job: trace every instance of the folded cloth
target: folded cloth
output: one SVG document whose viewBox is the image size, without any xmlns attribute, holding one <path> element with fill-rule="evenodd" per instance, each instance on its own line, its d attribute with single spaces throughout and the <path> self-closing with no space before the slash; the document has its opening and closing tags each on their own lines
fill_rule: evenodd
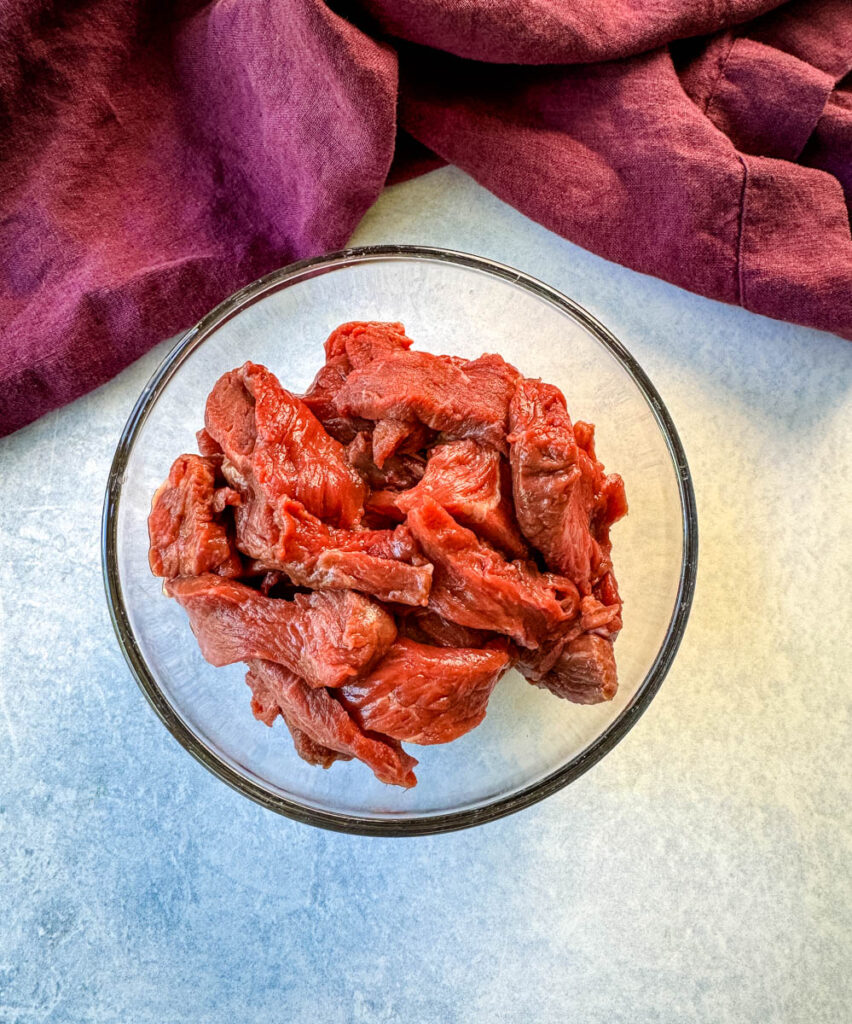
<svg viewBox="0 0 852 1024">
<path fill-rule="evenodd" d="M 711 297 L 852 338 L 852 82 L 852 5 L 846 0 L 617 0 L 558 3 L 553 0 L 176 0 L 0 0 L 0 434 L 9 432 L 110 378 L 156 342 L 188 325 L 232 291 L 278 265 L 341 247 L 386 183 L 449 161 L 532 218 L 598 254 Z M 391 171 L 396 139 L 406 140 Z"/>
</svg>

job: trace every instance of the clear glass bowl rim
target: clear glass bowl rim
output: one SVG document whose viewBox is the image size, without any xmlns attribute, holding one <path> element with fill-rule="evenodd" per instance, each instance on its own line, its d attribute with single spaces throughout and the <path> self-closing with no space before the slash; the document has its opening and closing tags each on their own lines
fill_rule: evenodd
<svg viewBox="0 0 852 1024">
<path fill-rule="evenodd" d="M 580 305 L 548 285 L 513 268 L 481 256 L 433 247 L 396 244 L 356 247 L 293 263 L 254 281 L 227 298 L 181 336 L 143 389 L 122 431 L 110 469 L 103 509 L 101 546 L 103 577 L 110 616 L 120 647 L 136 682 L 165 726 L 185 749 L 222 781 L 268 809 L 307 824 L 348 833 L 391 836 L 435 834 L 480 825 L 528 807 L 576 780 L 613 748 L 640 718 L 661 686 L 681 642 L 691 608 L 697 575 L 698 525 L 693 485 L 684 450 L 670 415 L 656 389 L 632 355 L 610 331 Z M 174 710 L 149 669 L 132 630 L 121 587 L 117 554 L 117 529 L 123 479 L 134 441 L 155 403 L 184 360 L 226 321 L 286 283 L 292 283 L 359 263 L 389 261 L 431 261 L 477 271 L 505 280 L 543 299 L 577 321 L 613 354 L 643 394 L 661 431 L 675 469 L 682 514 L 683 544 L 678 593 L 665 637 L 651 667 L 628 705 L 590 746 L 549 775 L 515 793 L 476 808 L 412 818 L 376 819 L 316 809 L 279 796 L 238 772 L 191 732 Z"/>
</svg>

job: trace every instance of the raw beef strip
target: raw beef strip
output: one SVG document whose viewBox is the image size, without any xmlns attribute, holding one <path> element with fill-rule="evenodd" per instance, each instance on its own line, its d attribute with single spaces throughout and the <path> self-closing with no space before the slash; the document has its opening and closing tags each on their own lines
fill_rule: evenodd
<svg viewBox="0 0 852 1024">
<path fill-rule="evenodd" d="M 215 468 L 211 460 L 198 455 L 186 454 L 178 457 L 172 465 L 168 478 L 155 494 L 148 520 L 150 545 L 149 564 L 154 575 L 169 578 L 184 575 L 192 576 L 214 571 L 226 576 L 239 576 L 242 569 L 241 560 L 220 514 L 226 506 L 240 497 L 228 488 L 216 489 Z"/>
<path fill-rule="evenodd" d="M 429 597 L 433 570 L 431 565 L 415 566 L 389 559 L 381 559 L 362 552 L 330 549 L 321 553 L 307 570 L 301 574 L 301 579 L 295 579 L 291 570 L 290 575 L 297 582 L 315 589 L 355 589 L 376 597 L 380 600 L 415 606 L 427 606 Z"/>
<path fill-rule="evenodd" d="M 373 457 L 377 466 L 383 468 L 391 458 L 397 454 L 407 454 L 419 452 L 434 440 L 435 432 L 416 420 L 383 419 L 376 423 L 372 436 L 372 445 Z"/>
<path fill-rule="evenodd" d="M 219 378 L 208 396 L 205 406 L 205 437 L 197 438 L 200 444 L 210 445 L 211 441 L 221 449 L 231 463 L 238 467 L 241 473 L 251 474 L 251 458 L 258 440 L 255 412 L 255 403 L 242 378 L 240 370 L 232 370 Z"/>
<path fill-rule="evenodd" d="M 296 584 L 322 590 L 359 590 L 385 600 L 415 605 L 426 605 L 431 585 L 432 567 L 427 564 L 409 564 L 412 560 L 424 562 L 409 530 L 404 525 L 392 531 L 350 531 L 331 528 L 314 517 L 295 501 L 280 504 L 275 510 L 256 489 L 251 487 L 243 493 L 243 501 L 235 511 L 236 538 L 240 550 L 269 570 L 283 571 Z"/>
<path fill-rule="evenodd" d="M 325 342 L 326 361 L 339 359 L 345 355 L 351 368 L 360 369 L 377 359 L 386 359 L 411 348 L 412 340 L 405 335 L 404 325 L 397 322 L 356 322 L 346 323 L 336 328 Z"/>
<path fill-rule="evenodd" d="M 221 459 L 223 453 L 220 446 L 204 427 L 196 432 L 196 436 L 198 449 L 201 455 L 213 459 Z M 217 467 L 220 463 L 221 462 L 217 462 Z"/>
<path fill-rule="evenodd" d="M 369 420 L 344 415 L 338 412 L 335 402 L 336 396 L 342 387 L 351 368 L 348 359 L 345 355 L 327 362 L 318 372 L 307 392 L 302 396 L 302 400 L 331 436 L 343 444 L 347 444 L 360 432 L 369 430 L 373 427 Z"/>
<path fill-rule="evenodd" d="M 483 447 L 474 441 L 466 439 L 438 445 L 432 449 L 423 478 L 415 487 L 398 494 L 370 495 L 369 507 L 374 510 L 387 509 L 392 503 L 403 516 L 420 502 L 423 495 L 427 495 L 445 508 L 456 520 L 474 531 L 479 537 L 505 552 L 511 558 L 525 558 L 529 553 L 516 522 L 510 497 L 511 489 L 504 493 L 502 486 L 502 458 L 495 449 Z"/>
<path fill-rule="evenodd" d="M 616 609 L 606 623 L 605 628 L 597 628 L 597 631 L 611 639 L 615 638 L 622 628 L 622 601 L 620 597 L 616 580 L 611 570 L 603 576 L 593 587 L 593 596 L 603 607 Z M 589 629 L 596 628 L 590 626 Z"/>
<path fill-rule="evenodd" d="M 354 755 L 341 753 L 330 749 L 315 741 L 305 732 L 296 726 L 292 725 L 286 716 L 282 714 L 282 718 L 290 733 L 296 754 L 309 764 L 328 769 L 335 761 L 347 761 L 352 760 Z M 310 692 L 322 692 L 318 690 Z"/>
<path fill-rule="evenodd" d="M 628 513 L 628 507 L 624 484 L 620 474 L 606 474 L 604 466 L 596 457 L 594 441 L 595 429 L 594 425 L 578 420 L 573 427 L 576 443 L 589 457 L 596 469 L 599 485 L 596 495 L 595 506 L 591 516 L 591 531 L 608 557 L 612 548 L 609 535 L 610 527 Z M 616 586 L 613 579 L 612 586 Z M 615 592 L 617 598 L 617 586 Z"/>
<path fill-rule="evenodd" d="M 278 702 L 279 696 L 276 690 L 274 672 L 254 671 L 250 669 L 245 680 L 252 691 L 251 709 L 254 715 L 258 720 L 271 727 L 280 713 L 290 733 L 297 754 L 306 762 L 328 769 L 336 760 L 351 760 L 352 756 L 332 750 L 314 741 L 309 735 L 293 724 L 284 713 Z M 257 666 L 274 666 L 272 662 L 256 661 Z M 289 675 L 289 671 L 280 666 L 275 666 L 283 672 Z"/>
<path fill-rule="evenodd" d="M 297 503 L 289 503 L 287 509 L 274 511 L 262 498 L 248 498 L 235 511 L 238 545 L 250 556 L 270 563 L 291 564 L 298 561 L 308 568 L 319 555 L 328 550 L 357 551 L 382 559 L 394 559 L 414 565 L 422 564 L 424 560 L 409 529 L 403 525 L 390 530 L 368 530 L 348 531 L 329 528 L 307 512 Z"/>
<path fill-rule="evenodd" d="M 590 594 L 593 584 L 610 570 L 608 530 L 613 521 L 626 511 L 621 477 L 605 477 L 602 466 L 576 440 L 563 395 L 557 388 L 536 380 L 524 380 L 518 386 L 511 404 L 509 440 L 516 514 L 524 535 L 543 555 L 549 566 L 571 578 L 584 594 Z"/>
<path fill-rule="evenodd" d="M 594 632 L 612 639 L 621 629 L 621 602 L 605 605 L 593 595 L 589 595 L 581 599 L 579 623 L 583 632 Z"/>
<path fill-rule="evenodd" d="M 425 469 L 425 461 L 422 457 L 411 455 L 398 455 L 385 459 L 380 469 L 373 460 L 372 438 L 368 432 L 359 432 L 347 446 L 346 455 L 348 461 L 361 476 L 371 489 L 403 489 L 413 487 L 423 476 Z"/>
<path fill-rule="evenodd" d="M 270 673 L 254 672 L 250 670 L 246 677 L 246 682 L 252 692 L 251 708 L 255 718 L 271 728 L 280 713 L 280 707 L 273 683 L 273 678 Z M 275 664 L 258 660 L 253 664 L 260 665 Z"/>
<path fill-rule="evenodd" d="M 599 636 L 586 633 L 570 641 L 564 648 L 552 668 L 542 678 L 532 681 L 538 686 L 547 689 L 557 696 L 575 703 L 592 704 L 612 700 L 617 690 L 617 675 L 612 642 Z"/>
<path fill-rule="evenodd" d="M 603 484 L 597 496 L 596 507 L 592 514 L 591 528 L 603 551 L 609 556 L 611 549 L 609 530 L 611 525 L 627 514 L 628 508 L 623 480 L 618 474 L 605 475 L 604 466 L 597 460 L 594 442 L 595 426 L 578 420 L 574 425 L 574 435 L 577 443 L 589 456 L 603 478 Z M 614 574 L 609 570 L 592 586 L 592 594 L 601 604 L 609 608 L 617 606 L 617 611 L 611 617 L 604 628 L 596 629 L 600 634 L 614 639 L 622 627 L 622 603 Z"/>
<path fill-rule="evenodd" d="M 612 640 L 597 633 L 582 632 L 578 619 L 570 628 L 566 636 L 544 644 L 536 650 L 527 650 L 516 647 L 510 652 L 516 667 L 528 681 L 574 703 L 588 704 L 611 700 L 617 689 L 617 679 Z"/>
<path fill-rule="evenodd" d="M 495 633 L 463 626 L 446 620 L 429 608 L 421 608 L 413 609 L 408 608 L 399 611 L 397 624 L 400 636 L 415 640 L 421 643 L 442 647 L 479 648 L 498 637 Z"/>
<path fill-rule="evenodd" d="M 281 386 L 273 374 L 263 366 L 247 362 L 240 369 L 227 373 L 217 382 L 208 398 L 205 415 L 205 428 L 221 446 L 227 458 L 244 477 L 252 476 L 268 500 L 274 505 L 291 498 L 297 500 L 314 515 L 339 527 L 350 527 L 359 521 L 363 513 L 365 484 L 346 461 L 343 446 L 328 434 L 320 422 L 303 402 Z"/>
<path fill-rule="evenodd" d="M 332 591 L 297 595 L 290 601 L 268 598 L 250 587 L 215 575 L 206 574 L 196 577 L 179 578 L 165 583 L 165 594 L 176 598 L 189 615 L 190 623 L 205 658 L 216 667 L 257 658 L 281 663 L 305 679 L 312 686 L 336 686 L 365 671 L 384 654 L 396 637 L 394 619 L 376 603 L 353 591 Z"/>
<path fill-rule="evenodd" d="M 487 702 L 495 685 L 509 664 L 509 658 L 505 651 L 464 649 L 427 646 L 408 639 L 399 639 L 368 675 L 343 687 L 341 693 L 344 704 L 363 727 L 375 730 L 398 739 L 423 744 L 449 743 L 477 726 L 485 716 Z"/>
<path fill-rule="evenodd" d="M 399 324 L 353 322 L 339 326 L 325 342 L 326 363 L 320 370 L 302 399 L 332 437 L 347 445 L 359 432 L 372 429 L 370 421 L 340 413 L 336 408 L 335 399 L 353 366 L 364 366 L 377 355 L 390 355 L 397 351 L 405 351 L 412 343 L 405 335 L 403 326 Z"/>
<path fill-rule="evenodd" d="M 262 660 L 254 660 L 249 663 L 248 684 L 255 691 L 262 688 L 264 693 L 272 695 L 293 735 L 297 752 L 312 763 L 320 763 L 327 767 L 335 757 L 343 759 L 357 758 L 369 766 L 380 781 L 409 788 L 417 784 L 413 769 L 418 762 L 405 752 L 394 739 L 364 732 L 331 693 L 324 689 L 314 689 L 283 666 Z M 299 732 L 311 741 L 312 746 L 308 747 L 296 737 Z"/>
<path fill-rule="evenodd" d="M 437 431 L 447 440 L 469 437 L 505 452 L 509 401 L 520 374 L 497 355 L 485 355 L 476 360 L 466 361 L 428 353 L 407 351 L 386 359 L 376 359 L 363 368 L 352 371 L 336 396 L 335 403 L 339 413 L 374 420 L 416 420 Z"/>
<path fill-rule="evenodd" d="M 407 522 L 424 553 L 434 564 L 434 572 L 429 607 L 444 618 L 469 627 L 494 631 L 507 635 L 524 647 L 534 647 L 565 628 L 575 615 L 579 601 L 577 590 L 569 580 L 541 573 L 530 563 L 520 561 L 508 562 L 492 548 L 480 541 L 473 532 L 461 526 L 437 503 L 427 497 L 408 514 Z"/>
<path fill-rule="evenodd" d="M 382 558 L 396 559 L 417 564 L 424 562 L 419 548 L 409 529 L 403 525 L 390 529 L 371 530 L 367 529 L 348 530 L 331 527 L 309 513 L 298 501 L 288 499 L 275 508 L 268 502 L 255 483 L 242 477 L 226 459 L 222 468 L 227 480 L 240 496 L 239 509 L 234 511 L 237 517 L 238 542 L 241 549 L 244 542 L 251 548 L 267 547 L 268 560 L 308 557 L 328 548 L 361 551 Z M 247 551 L 251 557 L 263 559 L 265 555 Z"/>
</svg>

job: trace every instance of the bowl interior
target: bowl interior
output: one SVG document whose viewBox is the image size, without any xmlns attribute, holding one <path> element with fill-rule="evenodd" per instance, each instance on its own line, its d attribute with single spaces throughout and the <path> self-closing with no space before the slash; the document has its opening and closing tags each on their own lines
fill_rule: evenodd
<svg viewBox="0 0 852 1024">
<path fill-rule="evenodd" d="M 148 387 L 120 479 L 113 557 L 127 621 L 147 670 L 147 680 L 210 758 L 261 790 L 268 801 L 366 822 L 422 821 L 435 816 L 462 815 L 530 791 L 589 751 L 633 706 L 656 664 L 664 644 L 675 644 L 670 628 L 682 588 L 684 553 L 683 489 L 666 432 L 630 369 L 600 337 L 544 290 L 479 264 L 423 255 L 378 254 L 334 261 L 245 291 L 224 315 L 208 317 L 177 358 L 170 357 Z M 615 646 L 621 686 L 613 703 L 584 707 L 561 701 L 510 673 L 496 688 L 483 725 L 449 746 L 407 747 L 419 760 L 417 787 L 409 791 L 383 786 L 358 761 L 337 763 L 327 772 L 299 760 L 281 721 L 271 729 L 253 719 L 242 665 L 214 669 L 202 659 L 182 608 L 164 597 L 147 564 L 147 516 L 152 495 L 178 453 L 195 450 L 195 432 L 203 423 L 204 400 L 219 375 L 248 359 L 268 365 L 288 389 L 304 391 L 323 360 L 322 341 L 338 323 L 358 319 L 401 320 L 419 349 L 468 357 L 497 351 L 528 376 L 541 377 L 564 390 L 572 417 L 596 423 L 599 458 L 625 479 L 631 513 L 613 529 L 615 568 L 625 603 L 624 628 Z"/>
</svg>

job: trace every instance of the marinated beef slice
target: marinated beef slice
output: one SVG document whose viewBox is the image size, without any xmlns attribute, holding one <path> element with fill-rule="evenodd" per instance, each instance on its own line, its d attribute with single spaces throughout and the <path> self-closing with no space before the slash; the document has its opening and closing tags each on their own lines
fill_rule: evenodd
<svg viewBox="0 0 852 1024">
<path fill-rule="evenodd" d="M 241 583 L 210 574 L 178 579 L 165 583 L 165 593 L 176 599 L 186 611 L 204 657 L 213 665 L 220 666 L 259 658 L 282 664 L 314 686 L 336 687 L 372 666 L 389 648 L 397 633 L 393 618 L 381 606 L 362 595 L 351 591 L 328 591 L 297 595 L 290 601 L 270 598 Z"/>
</svg>

